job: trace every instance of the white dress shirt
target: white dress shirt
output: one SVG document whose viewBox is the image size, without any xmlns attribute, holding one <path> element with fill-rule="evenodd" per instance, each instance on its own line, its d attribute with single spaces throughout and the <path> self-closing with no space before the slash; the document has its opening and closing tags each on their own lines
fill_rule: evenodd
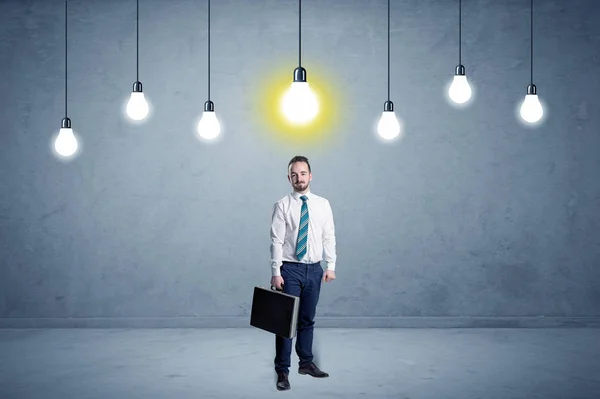
<svg viewBox="0 0 600 399">
<path fill-rule="evenodd" d="M 270 250 L 271 258 L 272 276 L 280 276 L 280 269 L 283 261 L 306 263 L 314 263 L 325 260 L 327 270 L 335 270 L 336 252 L 335 230 L 332 211 L 328 200 L 310 192 L 303 194 L 294 191 L 281 199 L 274 204 L 270 234 L 271 240 Z M 296 248 L 302 203 L 301 196 L 307 196 L 307 203 L 309 219 L 307 245 L 307 251 L 303 259 L 299 261 L 296 255 Z"/>
</svg>

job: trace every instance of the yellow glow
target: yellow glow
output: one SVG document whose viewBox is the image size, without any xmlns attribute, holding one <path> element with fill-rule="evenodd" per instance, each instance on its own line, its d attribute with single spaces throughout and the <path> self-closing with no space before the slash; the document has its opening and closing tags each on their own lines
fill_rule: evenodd
<svg viewBox="0 0 600 399">
<path fill-rule="evenodd" d="M 317 98 L 319 106 L 319 112 L 314 119 L 305 124 L 294 124 L 287 119 L 281 109 L 281 102 L 284 95 L 290 87 L 293 81 L 293 72 L 297 65 L 289 64 L 284 66 L 276 67 L 263 71 L 263 75 L 255 76 L 258 86 L 254 103 L 255 115 L 263 135 L 267 140 L 281 144 L 290 144 L 296 146 L 313 146 L 317 143 L 320 147 L 330 143 L 336 131 L 340 126 L 340 109 L 343 105 L 342 98 L 340 91 L 336 90 L 335 83 L 331 75 L 310 66 L 305 66 L 307 73 L 307 81 L 311 89 Z"/>
</svg>

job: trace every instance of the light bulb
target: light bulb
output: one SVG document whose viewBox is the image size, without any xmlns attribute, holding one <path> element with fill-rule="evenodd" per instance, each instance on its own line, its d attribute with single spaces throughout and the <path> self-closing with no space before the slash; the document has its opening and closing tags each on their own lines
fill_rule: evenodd
<svg viewBox="0 0 600 399">
<path fill-rule="evenodd" d="M 64 157 L 68 157 L 73 155 L 77 151 L 78 145 L 77 141 L 72 129 L 71 127 L 65 128 L 64 127 L 60 129 L 58 136 L 55 141 L 54 145 L 56 152 L 60 155 Z"/>
<path fill-rule="evenodd" d="M 136 121 L 140 121 L 144 119 L 148 115 L 149 111 L 149 106 L 145 98 L 142 87 L 142 82 L 136 81 L 133 85 L 133 90 L 130 97 L 126 107 L 126 112 L 130 119 Z"/>
<path fill-rule="evenodd" d="M 220 125 L 218 120 L 214 111 L 209 111 L 205 110 L 197 126 L 197 129 L 199 136 L 207 140 L 211 140 L 217 137 L 220 133 Z"/>
<path fill-rule="evenodd" d="M 448 96 L 454 103 L 459 104 L 463 104 L 469 101 L 472 95 L 472 91 L 466 76 L 465 68 L 462 64 L 456 65 L 454 76 L 451 84 L 448 90 Z"/>
<path fill-rule="evenodd" d="M 149 107 L 143 92 L 136 92 L 132 92 L 126 108 L 127 115 L 133 120 L 138 121 L 143 120 L 148 115 L 149 111 Z"/>
<path fill-rule="evenodd" d="M 319 111 L 319 106 L 317 98 L 306 81 L 294 81 L 283 97 L 281 104 L 281 109 L 283 113 L 291 122 L 300 124 L 309 122 L 316 117 Z"/>
<path fill-rule="evenodd" d="M 536 123 L 542 118 L 543 114 L 543 108 L 541 104 L 537 95 L 537 87 L 532 83 L 527 86 L 527 93 L 525 98 L 521 105 L 520 110 L 520 115 L 523 120 L 528 123 Z"/>
<path fill-rule="evenodd" d="M 386 140 L 390 140 L 396 138 L 400 133 L 400 126 L 399 122 L 396 117 L 394 111 L 388 111 L 384 110 L 380 119 L 377 126 L 377 132 L 380 137 Z"/>
<path fill-rule="evenodd" d="M 537 94 L 526 94 L 525 98 L 520 108 L 520 112 L 521 118 L 525 121 L 529 123 L 533 123 L 537 122 L 542 118 L 543 114 L 543 109 L 538 97 Z"/>
<path fill-rule="evenodd" d="M 467 102 L 471 98 L 472 92 L 471 88 L 468 82 L 466 75 L 455 75 L 451 84 L 448 92 L 450 99 L 454 102 L 458 104 L 462 104 Z"/>
</svg>

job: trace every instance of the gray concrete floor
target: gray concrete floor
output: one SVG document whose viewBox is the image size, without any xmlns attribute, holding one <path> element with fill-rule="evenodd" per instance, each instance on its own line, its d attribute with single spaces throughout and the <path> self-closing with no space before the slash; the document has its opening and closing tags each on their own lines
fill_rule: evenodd
<svg viewBox="0 0 600 399">
<path fill-rule="evenodd" d="M 319 379 L 297 374 L 297 356 L 293 353 L 290 374 L 291 391 L 276 391 L 273 367 L 274 339 L 271 334 L 253 328 L 223 329 L 0 329 L 0 399 L 76 399 L 235 398 L 315 398 L 482 399 L 540 398 L 547 399 L 600 399 L 600 329 L 328 329 L 316 327 L 314 349 L 317 365 L 331 374 L 329 378 Z"/>
</svg>

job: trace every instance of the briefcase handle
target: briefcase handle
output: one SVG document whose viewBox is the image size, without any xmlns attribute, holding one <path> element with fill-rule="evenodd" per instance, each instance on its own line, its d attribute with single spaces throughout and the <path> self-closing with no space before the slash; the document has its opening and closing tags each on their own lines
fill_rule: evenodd
<svg viewBox="0 0 600 399">
<path fill-rule="evenodd" d="M 273 285 L 271 285 L 271 290 L 273 290 L 283 292 L 283 289 L 279 289 Z"/>
</svg>

